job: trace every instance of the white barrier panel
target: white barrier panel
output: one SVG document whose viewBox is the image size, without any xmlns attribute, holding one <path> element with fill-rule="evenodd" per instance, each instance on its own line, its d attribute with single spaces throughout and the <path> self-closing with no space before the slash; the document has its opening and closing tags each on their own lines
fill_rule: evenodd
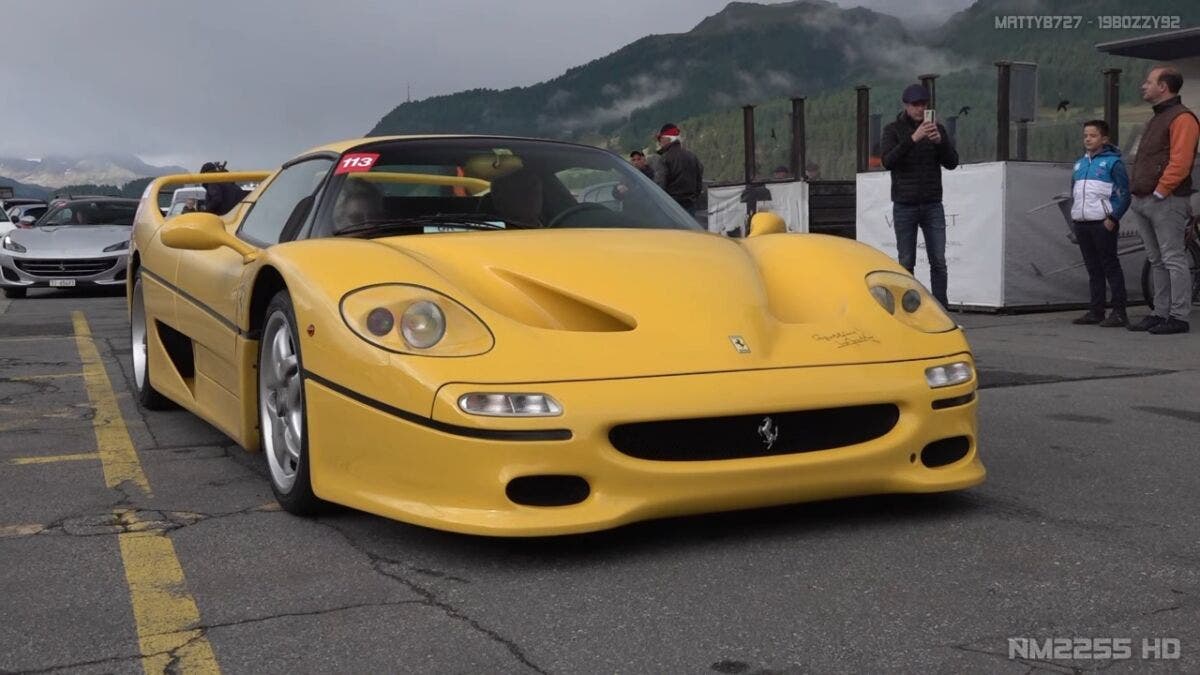
<svg viewBox="0 0 1200 675">
<path fill-rule="evenodd" d="M 1059 207 L 1064 196 L 1069 200 L 1072 163 L 1027 162 L 994 162 L 965 165 L 942 173 L 947 232 L 948 297 L 952 305 L 998 308 L 1037 308 L 1086 304 L 1089 299 L 1087 273 L 1067 215 L 1070 201 Z M 892 220 L 889 172 L 871 172 L 857 175 L 857 238 L 896 258 L 897 252 Z M 1130 301 L 1141 300 L 1140 272 L 1144 261 L 1134 215 L 1127 214 L 1121 229 L 1118 247 Z M 928 287 L 929 283 L 928 260 L 920 237 L 915 276 Z"/>
<path fill-rule="evenodd" d="M 809 184 L 803 180 L 781 183 L 769 183 L 753 187 L 755 193 L 770 194 L 770 200 L 758 200 L 756 211 L 771 211 L 784 219 L 789 232 L 809 232 Z M 738 230 L 746 224 L 746 203 L 741 197 L 748 187 L 744 185 L 708 187 L 708 226 L 710 231 L 722 233 Z"/>
<path fill-rule="evenodd" d="M 1038 307 L 1087 303 L 1089 298 L 1088 278 L 1069 218 L 1072 163 L 1008 162 L 1005 183 L 1005 274 L 1004 303 L 1006 307 Z M 1140 277 L 1144 256 L 1136 222 L 1137 216 L 1130 211 L 1124 216 L 1118 239 L 1118 251 L 1130 300 L 1141 301 Z"/>
<path fill-rule="evenodd" d="M 951 304 L 1003 308 L 1004 215 L 1003 200 L 1004 163 L 987 163 L 961 166 L 955 170 L 942 172 L 947 234 L 946 254 L 949 280 L 947 294 Z M 858 173 L 856 184 L 856 238 L 882 251 L 893 259 L 897 259 L 897 248 L 892 219 L 891 185 L 890 172 Z M 928 259 L 922 234 L 918 236 L 915 276 L 928 288 L 930 284 Z"/>
<path fill-rule="evenodd" d="M 735 186 L 711 187 L 707 189 L 707 200 L 708 228 L 710 232 L 723 233 L 738 230 L 745 224 L 746 214 L 746 207 L 740 198 L 745 189 L 745 185 L 733 185 Z"/>
</svg>

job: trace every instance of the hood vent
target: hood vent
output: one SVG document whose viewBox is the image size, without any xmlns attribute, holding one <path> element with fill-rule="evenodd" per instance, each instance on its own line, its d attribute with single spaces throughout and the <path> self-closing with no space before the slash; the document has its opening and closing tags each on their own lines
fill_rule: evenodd
<svg viewBox="0 0 1200 675">
<path fill-rule="evenodd" d="M 541 282 L 505 269 L 492 268 L 491 272 L 521 294 L 521 298 L 504 299 L 501 306 L 497 306 L 498 294 L 488 294 L 493 309 L 513 319 L 534 327 L 556 330 L 587 332 L 622 332 L 634 330 L 638 322 L 627 314 L 571 294 L 563 289 L 552 287 Z"/>
</svg>

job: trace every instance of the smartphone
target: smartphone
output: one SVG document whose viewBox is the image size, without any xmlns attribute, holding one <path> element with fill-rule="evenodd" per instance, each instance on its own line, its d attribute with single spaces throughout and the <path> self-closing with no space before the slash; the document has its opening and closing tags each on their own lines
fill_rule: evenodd
<svg viewBox="0 0 1200 675">
<path fill-rule="evenodd" d="M 924 122 L 936 122 L 935 114 L 935 110 L 931 109 L 926 109 L 924 112 Z"/>
</svg>

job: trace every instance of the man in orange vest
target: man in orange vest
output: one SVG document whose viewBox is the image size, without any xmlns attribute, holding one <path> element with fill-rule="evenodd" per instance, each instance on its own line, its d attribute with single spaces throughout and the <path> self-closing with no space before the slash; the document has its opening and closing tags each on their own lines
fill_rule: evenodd
<svg viewBox="0 0 1200 675">
<path fill-rule="evenodd" d="M 1192 111 L 1182 104 L 1179 93 L 1184 80 L 1177 68 L 1159 65 L 1151 69 L 1141 87 L 1143 99 L 1153 106 L 1154 115 L 1146 125 L 1132 167 L 1130 182 L 1133 211 L 1140 215 L 1139 230 L 1151 268 L 1155 293 L 1153 313 L 1128 328 L 1157 335 L 1188 333 L 1192 285 L 1183 236 L 1191 220 L 1189 197 L 1192 191 L 1191 173 L 1200 136 L 1200 122 Z"/>
</svg>

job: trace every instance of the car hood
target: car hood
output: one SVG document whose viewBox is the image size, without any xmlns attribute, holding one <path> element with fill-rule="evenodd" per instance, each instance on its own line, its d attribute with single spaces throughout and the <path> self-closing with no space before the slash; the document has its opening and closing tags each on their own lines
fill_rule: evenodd
<svg viewBox="0 0 1200 675">
<path fill-rule="evenodd" d="M 120 225 L 83 225 L 79 226 L 63 225 L 38 227 L 26 229 L 18 228 L 8 232 L 11 240 L 25 247 L 28 255 L 43 257 L 97 257 L 102 255 L 105 247 L 124 241 L 129 241 L 131 227 Z M 112 255 L 118 255 L 122 252 L 111 252 Z"/>
<path fill-rule="evenodd" d="M 460 233 L 386 238 L 372 240 L 418 260 L 447 281 L 443 291 L 477 312 L 494 332 L 497 345 L 487 357 L 505 365 L 474 371 L 492 381 L 580 379 L 895 361 L 953 354 L 969 350 L 961 331 L 929 335 L 916 330 L 888 315 L 870 296 L 863 276 L 874 269 L 899 269 L 888 259 L 870 247 L 834 237 L 773 235 L 740 241 L 700 232 L 651 230 L 563 230 Z"/>
</svg>

